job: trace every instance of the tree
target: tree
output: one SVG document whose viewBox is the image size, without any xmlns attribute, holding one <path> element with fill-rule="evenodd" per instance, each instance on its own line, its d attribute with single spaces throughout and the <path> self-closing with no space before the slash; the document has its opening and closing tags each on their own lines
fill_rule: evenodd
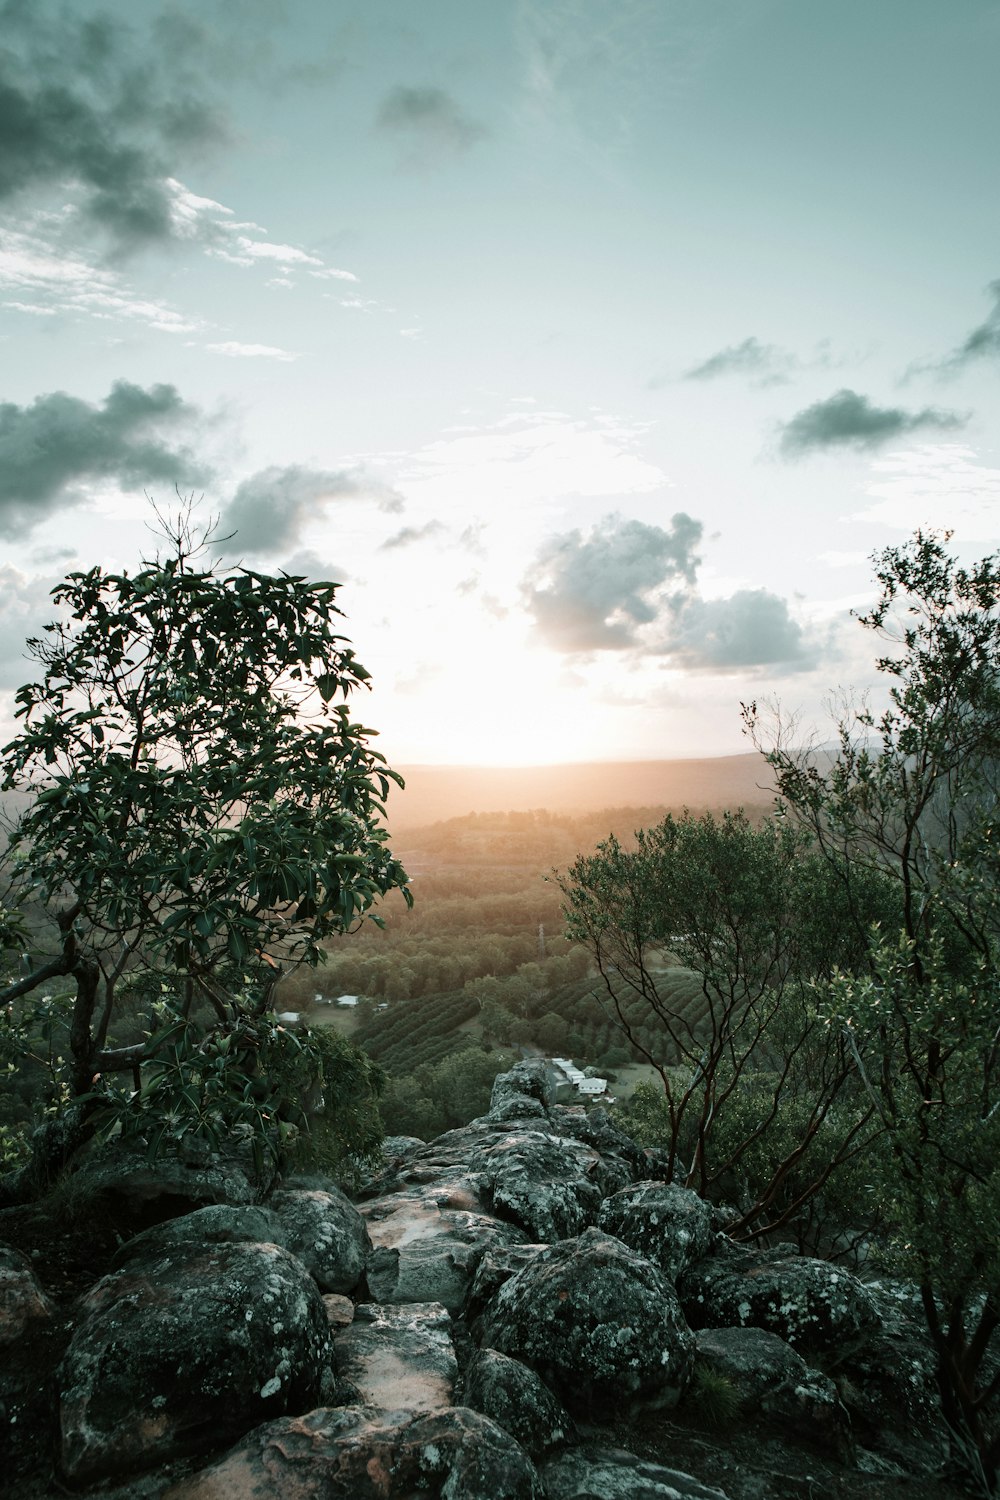
<svg viewBox="0 0 1000 1500">
<path fill-rule="evenodd" d="M 21 730 L 2 751 L 2 788 L 28 798 L 6 851 L 19 909 L 41 915 L 48 929 L 31 943 L 20 933 L 26 971 L 0 989 L 0 1004 L 14 1004 L 55 979 L 72 986 L 68 1080 L 73 1095 L 114 1103 L 123 1123 L 140 1115 L 156 1080 L 171 1068 L 189 1114 L 206 1133 L 235 1114 L 269 1140 L 276 1102 L 262 1062 L 278 1043 L 302 1051 L 306 1043 L 280 1038 L 267 1012 L 282 966 L 320 963 L 325 938 L 354 928 L 395 887 L 409 900 L 405 873 L 388 849 L 381 820 L 390 784 L 400 783 L 342 701 L 369 680 L 336 625 L 335 584 L 238 568 L 222 570 L 204 559 L 213 529 L 196 530 L 189 504 L 171 521 L 159 516 L 167 548 L 133 573 L 74 572 L 52 592 L 63 617 L 29 646 L 42 674 L 16 693 Z M 153 976 L 159 1025 L 128 1045 L 115 1042 L 122 993 L 139 969 Z M 116 1090 L 114 1074 L 131 1073 L 131 1091 Z M 213 1101 L 205 1102 L 205 1085 L 222 1078 Z"/>
<path fill-rule="evenodd" d="M 748 729 L 774 769 L 779 793 L 848 891 L 873 874 L 894 882 L 899 918 L 874 936 L 869 974 L 837 979 L 830 989 L 829 1008 L 851 1047 L 882 1127 L 881 1188 L 894 1222 L 897 1263 L 916 1279 L 936 1356 L 943 1411 L 958 1446 L 990 1491 L 996 1489 L 1000 1447 L 997 1429 L 1000 1379 L 987 1364 L 987 1350 L 1000 1321 L 1000 833 L 996 818 L 1000 783 L 1000 556 L 963 568 L 946 551 L 949 537 L 917 532 L 908 545 L 884 550 L 875 560 L 881 597 L 860 623 L 885 645 L 876 665 L 888 683 L 887 707 L 877 715 L 867 703 L 844 708 L 832 756 L 795 746 L 779 714 L 768 718 L 753 703 L 744 710 Z"/>
<path fill-rule="evenodd" d="M 875 1107 L 859 1093 L 851 1050 L 817 1012 L 809 987 L 817 977 L 830 975 L 838 965 L 853 973 L 868 959 L 865 930 L 851 919 L 841 884 L 787 821 L 766 820 L 757 828 L 742 812 L 673 818 L 638 834 L 630 851 L 611 837 L 592 855 L 579 858 L 561 880 L 570 934 L 589 948 L 603 982 L 610 1014 L 632 1049 L 656 1069 L 662 1092 L 662 1135 L 668 1179 L 677 1175 L 704 1196 L 739 1200 L 740 1213 L 730 1232 L 757 1237 L 787 1226 L 840 1168 L 864 1149 L 874 1129 Z M 882 881 L 872 876 L 864 894 L 868 915 L 880 915 L 888 894 Z M 678 958 L 694 975 L 672 968 Z"/>
</svg>

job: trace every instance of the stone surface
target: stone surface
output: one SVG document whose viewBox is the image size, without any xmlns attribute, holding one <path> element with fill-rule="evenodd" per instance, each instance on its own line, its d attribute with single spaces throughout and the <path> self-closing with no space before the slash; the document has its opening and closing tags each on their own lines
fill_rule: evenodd
<svg viewBox="0 0 1000 1500">
<path fill-rule="evenodd" d="M 524 1059 L 514 1064 L 510 1071 L 497 1075 L 493 1086 L 489 1113 L 492 1118 L 506 1120 L 520 1113 L 543 1117 L 555 1102 L 556 1090 L 554 1071 L 544 1059 Z"/>
<path fill-rule="evenodd" d="M 486 1417 L 465 1408 L 450 1408 L 434 1414 L 380 1413 L 360 1406 L 315 1410 L 301 1417 L 272 1422 L 256 1430 L 220 1462 L 168 1490 L 162 1500 L 295 1500 L 413 1500 L 417 1494 L 443 1500 L 544 1500 L 535 1466 L 517 1443 Z"/>
<path fill-rule="evenodd" d="M 548 1500 L 728 1500 L 724 1491 L 706 1485 L 690 1475 L 639 1458 L 624 1450 L 595 1448 L 577 1449 L 546 1465 L 542 1471 Z"/>
<path fill-rule="evenodd" d="M 597 1225 L 607 1233 L 615 1235 L 641 1254 L 654 1261 L 674 1284 L 688 1267 L 706 1256 L 713 1237 L 710 1208 L 694 1192 L 663 1181 L 647 1181 L 628 1186 L 602 1202 Z"/>
<path fill-rule="evenodd" d="M 527 1128 L 514 1130 L 482 1151 L 476 1163 L 481 1167 L 487 1201 L 492 1211 L 518 1225 L 532 1240 L 549 1242 L 574 1236 L 595 1222 L 603 1195 L 602 1160 L 594 1148 L 582 1142 Z"/>
<path fill-rule="evenodd" d="M 202 1247 L 221 1243 L 280 1243 L 280 1225 L 276 1216 L 260 1206 L 219 1204 L 208 1206 L 152 1226 L 140 1232 L 124 1243 L 114 1257 L 113 1264 L 116 1268 L 124 1266 L 137 1257 L 147 1256 L 153 1252 L 164 1252 L 184 1246 Z"/>
<path fill-rule="evenodd" d="M 833 1382 L 821 1372 L 809 1367 L 790 1345 L 776 1335 L 760 1328 L 736 1328 L 704 1330 L 696 1334 L 696 1364 L 726 1378 L 736 1391 L 744 1416 L 766 1417 L 778 1428 L 850 1461 L 854 1447 L 850 1419 Z"/>
<path fill-rule="evenodd" d="M 92 1213 L 112 1212 L 117 1222 L 128 1222 L 138 1230 L 211 1204 L 252 1204 L 258 1193 L 247 1166 L 240 1161 L 204 1151 L 192 1150 L 183 1155 L 164 1154 L 148 1161 L 145 1153 L 113 1145 L 88 1155 L 72 1173 L 73 1194 L 80 1206 L 89 1199 Z"/>
<path fill-rule="evenodd" d="M 452 1340 L 450 1316 L 440 1303 L 382 1307 L 376 1304 L 358 1304 L 352 1324 L 334 1335 L 338 1374 L 356 1390 L 361 1404 L 385 1410 L 404 1408 L 416 1411 L 433 1411 L 452 1404 L 458 1367 Z"/>
<path fill-rule="evenodd" d="M 383 1303 L 439 1302 L 455 1313 L 462 1307 L 481 1258 L 490 1246 L 511 1244 L 524 1237 L 514 1226 L 504 1224 L 485 1214 L 459 1205 L 478 1202 L 477 1198 L 430 1186 L 424 1191 L 412 1189 L 361 1206 L 374 1247 L 366 1268 L 370 1297 Z"/>
<path fill-rule="evenodd" d="M 575 1436 L 575 1426 L 565 1407 L 550 1391 L 535 1372 L 519 1361 L 492 1349 L 483 1349 L 466 1372 L 463 1399 L 466 1405 L 488 1416 L 518 1441 L 536 1461 L 548 1451 L 564 1446 Z"/>
<path fill-rule="evenodd" d="M 547 1247 L 542 1243 L 496 1244 L 489 1247 L 481 1258 L 466 1301 L 465 1311 L 470 1324 L 477 1320 L 503 1284 L 519 1271 L 536 1259 Z"/>
<path fill-rule="evenodd" d="M 835 1355 L 843 1360 L 877 1325 L 877 1312 L 872 1298 L 858 1279 L 835 1264 L 790 1253 L 746 1250 L 726 1242 L 720 1250 L 693 1266 L 681 1279 L 678 1287 L 685 1313 L 692 1328 L 750 1326 L 772 1331 L 801 1351 Z"/>
<path fill-rule="evenodd" d="M 207 1449 L 271 1415 L 315 1405 L 332 1383 L 332 1340 L 322 1299 L 311 1277 L 290 1253 L 273 1245 L 227 1244 L 134 1258 L 127 1267 L 105 1277 L 81 1300 L 79 1321 L 58 1373 L 62 1468 L 67 1477 L 78 1482 L 147 1466 L 182 1453 Z"/>
<path fill-rule="evenodd" d="M 642 1406 L 670 1406 L 676 1402 L 687 1378 L 694 1339 L 684 1320 L 675 1291 L 659 1269 L 617 1239 L 590 1228 L 578 1237 L 552 1245 L 503 1284 L 482 1317 L 482 1342 L 530 1365 L 573 1412 L 603 1414 Z"/>
<path fill-rule="evenodd" d="M 32 1324 L 52 1317 L 52 1307 L 36 1278 L 29 1262 L 19 1251 L 0 1244 L 0 1347 L 7 1346 L 23 1336 Z"/>
<path fill-rule="evenodd" d="M 347 1294 L 355 1290 L 363 1274 L 372 1245 L 365 1222 L 355 1205 L 338 1189 L 331 1185 L 326 1189 L 290 1189 L 272 1193 L 267 1206 L 276 1215 L 281 1227 L 280 1243 L 302 1262 L 324 1292 Z"/>
</svg>

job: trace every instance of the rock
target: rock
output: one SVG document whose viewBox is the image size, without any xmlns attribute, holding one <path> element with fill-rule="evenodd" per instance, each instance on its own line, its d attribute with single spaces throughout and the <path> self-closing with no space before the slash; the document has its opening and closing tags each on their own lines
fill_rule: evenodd
<svg viewBox="0 0 1000 1500">
<path fill-rule="evenodd" d="M 523 1059 L 507 1072 L 497 1075 L 492 1090 L 489 1114 L 491 1118 L 506 1120 L 519 1116 L 544 1116 L 555 1102 L 556 1087 L 553 1069 L 544 1059 Z"/>
<path fill-rule="evenodd" d="M 676 1403 L 687 1377 L 694 1340 L 684 1320 L 674 1289 L 656 1266 L 616 1239 L 592 1228 L 577 1237 L 550 1246 L 503 1284 L 482 1317 L 482 1343 L 521 1360 L 535 1370 L 574 1413 L 613 1412 L 644 1406 L 669 1406 Z"/>
<path fill-rule="evenodd" d="M 168 1490 L 162 1500 L 288 1500 L 411 1500 L 416 1493 L 446 1500 L 542 1500 L 543 1492 L 534 1466 L 515 1440 L 484 1416 L 465 1408 L 449 1408 L 438 1413 L 380 1412 L 362 1407 L 316 1409 L 304 1416 L 271 1422 L 256 1430 L 219 1462 Z"/>
<path fill-rule="evenodd" d="M 28 1260 L 18 1250 L 0 1244 L 0 1347 L 8 1346 L 21 1338 L 32 1323 L 52 1318 L 52 1307 L 36 1278 Z"/>
<path fill-rule="evenodd" d="M 322 1298 L 329 1324 L 334 1328 L 346 1327 L 354 1320 L 354 1305 L 348 1297 L 338 1294 L 325 1294 Z"/>
<path fill-rule="evenodd" d="M 504 1224 L 486 1215 L 450 1204 L 477 1200 L 430 1188 L 423 1192 L 414 1191 L 390 1195 L 361 1206 L 374 1247 L 366 1268 L 370 1298 L 384 1303 L 439 1302 L 454 1313 L 461 1309 L 481 1258 L 490 1246 L 512 1244 L 523 1237 L 515 1227 Z"/>
<path fill-rule="evenodd" d="M 584 1143 L 534 1130 L 514 1130 L 482 1151 L 476 1162 L 482 1172 L 488 1204 L 501 1217 L 512 1219 L 532 1240 L 548 1242 L 577 1235 L 596 1220 L 602 1197 L 600 1154 Z"/>
<path fill-rule="evenodd" d="M 748 1326 L 770 1330 L 803 1352 L 824 1353 L 843 1359 L 851 1349 L 859 1346 L 876 1325 L 877 1313 L 871 1296 L 854 1276 L 834 1264 L 781 1251 L 746 1250 L 724 1241 L 722 1248 L 687 1271 L 677 1287 L 689 1322 L 694 1328 Z"/>
<path fill-rule="evenodd" d="M 696 1335 L 696 1365 L 725 1377 L 736 1392 L 743 1416 L 767 1416 L 780 1431 L 834 1453 L 844 1461 L 851 1461 L 854 1447 L 850 1419 L 833 1382 L 819 1371 L 810 1368 L 791 1346 L 774 1334 L 754 1327 L 705 1330 Z"/>
<path fill-rule="evenodd" d="M 271 1415 L 315 1405 L 332 1383 L 332 1340 L 320 1294 L 308 1273 L 287 1251 L 273 1245 L 222 1244 L 199 1251 L 152 1253 L 101 1279 L 81 1301 L 79 1322 L 58 1373 L 62 1468 L 69 1480 L 80 1482 L 148 1466 L 185 1453 L 211 1448 Z"/>
<path fill-rule="evenodd" d="M 705 1485 L 690 1475 L 639 1458 L 626 1451 L 593 1447 L 576 1449 L 545 1465 L 542 1474 L 548 1500 L 728 1500 L 723 1491 Z"/>
<path fill-rule="evenodd" d="M 695 1192 L 661 1181 L 639 1183 L 625 1188 L 605 1200 L 600 1209 L 597 1226 L 607 1233 L 617 1236 L 639 1253 L 654 1261 L 674 1283 L 687 1268 L 707 1254 L 713 1235 L 710 1209 Z"/>
<path fill-rule="evenodd" d="M 498 1244 L 490 1245 L 481 1258 L 468 1294 L 465 1311 L 470 1323 L 477 1319 L 502 1285 L 517 1272 L 536 1259 L 547 1247 L 543 1244 Z"/>
<path fill-rule="evenodd" d="M 208 1152 L 190 1152 L 186 1155 L 165 1154 L 149 1161 L 145 1154 L 124 1145 L 111 1145 L 90 1154 L 73 1172 L 70 1181 L 81 1212 L 109 1215 L 117 1224 L 139 1230 L 211 1204 L 253 1204 L 258 1191 L 247 1168 L 237 1160 Z"/>
<path fill-rule="evenodd" d="M 325 1190 L 288 1189 L 274 1192 L 267 1203 L 282 1227 L 279 1242 L 302 1262 L 324 1292 L 347 1294 L 355 1290 L 363 1274 L 372 1245 L 365 1222 L 355 1205 L 332 1184 Z"/>
<path fill-rule="evenodd" d="M 356 1389 L 363 1404 L 386 1410 L 405 1408 L 416 1411 L 436 1411 L 452 1403 L 457 1372 L 457 1363 L 451 1335 L 451 1318 L 440 1303 L 382 1307 L 375 1304 L 358 1304 L 352 1324 L 334 1336 L 338 1373 Z"/>
<path fill-rule="evenodd" d="M 148 1255 L 152 1252 L 162 1253 L 184 1246 L 202 1247 L 208 1245 L 227 1243 L 280 1243 L 281 1227 L 276 1215 L 259 1206 L 218 1204 L 205 1207 L 141 1231 L 123 1244 L 113 1258 L 113 1267 L 118 1268 L 128 1264 L 134 1258 Z"/>
<path fill-rule="evenodd" d="M 537 1374 L 519 1361 L 492 1349 L 483 1349 L 476 1357 L 465 1374 L 464 1403 L 489 1417 L 519 1442 L 536 1461 L 548 1451 L 565 1445 L 575 1434 L 574 1424 L 564 1406 L 544 1384 Z"/>
</svg>

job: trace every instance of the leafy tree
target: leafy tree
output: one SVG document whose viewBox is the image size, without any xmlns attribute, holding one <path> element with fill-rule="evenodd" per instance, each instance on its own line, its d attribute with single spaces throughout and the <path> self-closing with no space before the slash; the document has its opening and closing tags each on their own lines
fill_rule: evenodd
<svg viewBox="0 0 1000 1500">
<path fill-rule="evenodd" d="M 884 644 L 877 664 L 888 685 L 887 707 L 878 715 L 866 702 L 844 710 L 833 756 L 794 747 L 779 715 L 768 718 L 751 703 L 744 713 L 755 742 L 764 749 L 788 808 L 850 891 L 872 874 L 893 880 L 899 918 L 875 939 L 870 973 L 836 981 L 830 1003 L 857 1061 L 883 1130 L 882 1181 L 902 1266 L 916 1278 L 936 1355 L 944 1416 L 986 1487 L 995 1490 L 1000 1452 L 997 1401 L 1000 1379 L 987 1364 L 987 1349 L 1000 1321 L 1000 996 L 997 982 L 1000 936 L 1000 555 L 964 569 L 947 552 L 948 537 L 918 532 L 906 546 L 887 549 L 875 558 L 881 597 L 860 623 Z"/>
<path fill-rule="evenodd" d="M 704 1196 L 738 1198 L 741 1210 L 732 1232 L 747 1235 L 768 1234 L 790 1223 L 835 1171 L 862 1150 L 872 1133 L 875 1108 L 857 1089 L 854 1061 L 845 1040 L 816 1011 L 809 984 L 840 966 L 852 972 L 867 963 L 865 932 L 851 918 L 841 884 L 789 823 L 770 819 L 757 828 L 741 813 L 673 818 L 636 834 L 632 850 L 612 838 L 575 863 L 562 879 L 570 934 L 589 947 L 604 985 L 609 1011 L 633 1051 L 654 1067 L 660 1079 L 668 1176 L 677 1174 Z M 877 917 L 889 902 L 884 882 L 872 875 L 865 891 L 866 911 Z M 693 984 L 677 985 L 676 957 L 697 974 Z M 799 1124 L 794 1134 L 786 1128 L 791 1111 Z"/>
<path fill-rule="evenodd" d="M 41 674 L 16 694 L 21 730 L 2 751 L 2 788 L 28 797 L 6 852 L 18 903 L 48 924 L 29 942 L 21 932 L 25 971 L 0 989 L 0 1004 L 14 1004 L 55 980 L 73 991 L 66 1060 L 68 1087 L 89 1106 L 113 1104 L 122 1118 L 142 1115 L 154 1097 L 179 1095 L 209 1133 L 249 1124 L 255 1140 L 271 1140 L 279 1101 L 267 1075 L 278 1035 L 268 1005 L 282 966 L 320 963 L 324 939 L 357 926 L 380 896 L 397 887 L 409 901 L 405 872 L 388 850 L 381 819 L 391 783 L 400 783 L 342 701 L 369 679 L 336 626 L 335 584 L 217 567 L 204 559 L 212 528 L 196 531 L 189 506 L 163 525 L 167 551 L 143 562 L 137 573 L 73 572 L 52 593 L 63 617 L 28 645 Z M 162 1011 L 150 1034 L 122 1044 L 116 1033 L 129 976 L 139 967 L 155 976 Z M 220 1081 L 213 1103 L 196 1103 L 209 1080 L 208 1061 Z M 112 1078 L 130 1072 L 131 1090 L 118 1090 Z"/>
</svg>

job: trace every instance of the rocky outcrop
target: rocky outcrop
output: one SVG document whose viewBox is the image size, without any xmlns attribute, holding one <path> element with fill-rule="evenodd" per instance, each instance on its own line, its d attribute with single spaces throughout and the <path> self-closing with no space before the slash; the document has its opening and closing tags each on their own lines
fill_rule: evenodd
<svg viewBox="0 0 1000 1500">
<path fill-rule="evenodd" d="M 528 1061 L 497 1080 L 489 1114 L 433 1141 L 395 1140 L 354 1204 L 329 1182 L 287 1182 L 264 1203 L 243 1202 L 240 1172 L 203 1162 L 146 1167 L 116 1152 L 86 1168 L 103 1194 L 122 1182 L 125 1219 L 116 1209 L 115 1232 L 129 1234 L 107 1274 L 53 1320 L 23 1258 L 0 1259 L 0 1286 L 18 1284 L 44 1330 L 69 1319 L 73 1331 L 57 1371 L 60 1475 L 16 1476 L 15 1500 L 39 1500 L 67 1481 L 114 1500 L 170 1495 L 173 1500 L 238 1500 L 338 1496 L 377 1500 L 627 1500 L 797 1500 L 798 1495 L 882 1497 L 870 1476 L 933 1469 L 942 1456 L 932 1360 L 917 1317 L 897 1288 L 867 1286 L 838 1267 L 782 1250 L 748 1250 L 728 1241 L 718 1216 L 691 1193 L 656 1176 L 654 1163 L 617 1130 L 606 1111 L 555 1106 L 546 1065 Z M 741 1463 L 715 1464 L 712 1457 L 744 1434 Z M 22 1372 L 10 1386 L 22 1412 L 30 1378 Z M 9 1345 L 13 1358 L 32 1341 L 23 1333 Z M 635 1453 L 616 1446 L 627 1432 L 636 1434 Z M 816 1473 L 843 1477 L 825 1489 Z M 36 1380 L 36 1412 L 48 1386 Z"/>
</svg>

